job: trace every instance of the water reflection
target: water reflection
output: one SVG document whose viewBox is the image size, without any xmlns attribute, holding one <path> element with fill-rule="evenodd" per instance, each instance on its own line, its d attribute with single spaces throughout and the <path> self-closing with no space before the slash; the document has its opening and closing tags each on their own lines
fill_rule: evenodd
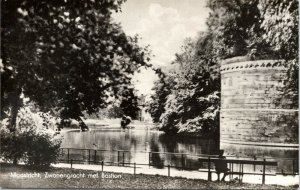
<svg viewBox="0 0 300 190">
<path fill-rule="evenodd" d="M 102 130 L 94 130 L 85 132 L 73 131 L 68 132 L 64 134 L 63 147 L 82 148 L 91 148 L 111 150 L 126 150 L 137 151 L 168 152 L 172 152 L 192 154 L 213 154 L 217 152 L 215 144 L 213 140 L 192 138 L 188 137 L 180 137 L 170 136 L 158 131 L 142 130 L 130 130 L 108 129 L 104 129 Z"/>
<path fill-rule="evenodd" d="M 72 148 L 93 149 L 107 150 L 105 151 L 98 151 L 95 153 L 89 153 L 81 151 L 85 158 L 89 157 L 114 163 L 134 163 L 149 164 L 158 168 L 162 168 L 168 164 L 186 169 L 198 169 L 206 165 L 203 163 L 199 163 L 197 155 L 201 154 L 216 155 L 219 151 L 219 145 L 217 145 L 213 139 L 205 139 L 177 136 L 170 136 L 158 131 L 142 130 L 123 130 L 114 128 L 112 129 L 108 128 L 83 132 L 75 131 L 65 132 L 62 147 Z M 221 149 L 225 149 L 225 155 L 237 157 L 249 157 L 286 158 L 298 158 L 298 150 L 278 149 L 263 147 L 257 147 L 230 145 L 222 145 Z M 279 165 L 278 170 L 290 171 L 292 167 L 297 167 L 296 165 L 292 166 L 292 162 L 278 161 Z M 74 152 L 70 155 L 75 157 L 73 159 L 78 159 L 79 152 Z M 165 154 L 161 152 L 166 152 L 179 153 L 177 154 Z M 124 152 L 121 150 L 128 150 L 128 152 Z"/>
</svg>

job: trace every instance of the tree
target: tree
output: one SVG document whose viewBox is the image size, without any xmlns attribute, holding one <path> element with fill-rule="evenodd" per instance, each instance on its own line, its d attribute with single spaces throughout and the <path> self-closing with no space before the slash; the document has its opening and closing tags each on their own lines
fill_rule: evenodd
<svg viewBox="0 0 300 190">
<path fill-rule="evenodd" d="M 290 66 L 288 73 L 289 79 L 286 85 L 286 95 L 292 97 L 295 103 L 296 108 L 298 104 L 298 63 L 297 59 L 298 55 L 298 5 L 296 1 L 280 0 L 263 1 L 255 0 L 236 0 L 232 1 L 216 0 L 208 1 L 208 7 L 212 10 L 207 20 L 208 31 L 200 34 L 196 41 L 190 40 L 186 41 L 181 52 L 177 54 L 174 63 L 176 66 L 175 72 L 172 74 L 174 83 L 169 90 L 160 81 L 155 88 L 156 93 L 152 98 L 152 104 L 150 104 L 150 109 L 156 120 L 161 122 L 161 129 L 165 131 L 176 132 L 199 132 L 203 134 L 209 132 L 218 133 L 220 98 L 220 76 L 219 67 L 220 60 L 235 56 L 244 56 L 245 60 L 266 59 L 285 59 Z M 165 76 L 171 76 L 171 74 L 166 72 Z M 162 90 L 167 89 L 166 93 Z M 159 101 L 163 106 L 158 103 Z"/>
<path fill-rule="evenodd" d="M 221 59 L 230 57 L 244 55 L 248 60 L 259 59 L 285 59 L 289 68 L 286 86 L 286 92 L 294 101 L 296 108 L 298 104 L 298 32 L 298 2 L 294 0 L 259 0 L 236 0 L 232 1 L 214 0 L 208 2 L 208 6 L 211 10 L 210 16 L 208 18 L 207 22 L 209 30 L 213 35 L 214 37 L 213 47 L 215 55 Z"/>
<path fill-rule="evenodd" d="M 215 36 L 214 43 L 216 54 L 223 58 L 232 56 L 245 55 L 247 52 L 247 46 L 250 45 L 249 40 L 254 38 L 253 34 L 260 32 L 259 23 L 260 13 L 257 7 L 258 0 L 248 0 L 250 1 L 239 0 L 229 1 L 217 0 L 208 1 L 207 5 L 211 10 L 210 15 L 207 20 L 207 24 L 210 30 Z"/>
<path fill-rule="evenodd" d="M 263 37 L 270 45 L 275 52 L 280 55 L 280 57 L 286 60 L 288 67 L 289 65 L 288 75 L 285 92 L 285 95 L 288 95 L 293 101 L 295 108 L 298 108 L 298 73 L 299 69 L 298 56 L 298 23 L 299 19 L 298 10 L 298 1 L 294 0 L 283 0 L 281 1 L 277 0 L 265 1 L 267 0 L 262 0 L 259 5 L 262 16 L 264 19 L 261 24 L 261 28 L 265 30 Z"/>
<path fill-rule="evenodd" d="M 123 114 L 127 116 L 131 117 L 131 119 L 137 119 L 139 109 L 138 106 L 138 99 L 134 92 L 134 90 L 131 86 L 131 88 L 128 88 L 123 91 L 122 98 L 120 105 L 120 109 L 121 109 Z"/>
<path fill-rule="evenodd" d="M 142 48 L 137 45 L 138 36 L 128 37 L 122 30 L 120 26 L 112 21 L 111 15 L 112 11 L 119 11 L 122 0 L 99 0 L 77 1 L 63 0 L 53 1 L 49 0 L 33 1 L 19 0 L 21 1 L 2 1 L 2 17 L 1 30 L 2 44 L 1 57 L 3 61 L 2 75 L 3 85 L 1 91 L 1 99 L 11 99 L 9 106 L 11 107 L 11 131 L 15 131 L 15 118 L 20 105 L 18 101 L 22 93 L 40 106 L 41 110 L 56 110 L 62 118 L 73 118 L 78 120 L 82 129 L 87 128 L 81 118 L 83 110 L 90 114 L 96 112 L 100 109 L 107 106 L 109 97 L 122 95 L 123 90 L 131 83 L 131 77 L 140 66 L 147 66 L 146 59 L 149 60 L 147 48 Z"/>
<path fill-rule="evenodd" d="M 259 8 L 260 0 L 238 0 L 230 1 L 216 0 L 208 1 L 207 5 L 211 10 L 210 15 L 207 20 L 207 24 L 210 32 L 213 34 L 214 38 L 213 44 L 215 55 L 221 59 L 225 59 L 230 57 L 239 56 L 243 56 L 247 55 L 251 60 L 255 57 L 259 59 L 278 58 L 278 54 L 274 52 L 270 46 L 263 37 L 265 30 L 261 27 L 261 23 L 264 19 L 261 12 Z"/>
<path fill-rule="evenodd" d="M 158 123 L 160 120 L 161 115 L 165 112 L 165 107 L 164 109 L 167 100 L 167 96 L 171 93 L 171 89 L 173 88 L 174 84 L 174 78 L 172 75 L 168 74 L 168 75 L 163 73 L 161 70 L 158 70 L 157 73 L 160 73 L 159 78 L 158 80 L 154 82 L 154 87 L 153 89 L 155 93 L 153 94 L 155 95 L 151 95 L 151 100 L 148 107 L 149 107 L 148 110 L 153 120 L 153 122 Z"/>
<path fill-rule="evenodd" d="M 156 85 L 156 94 L 152 97 L 153 101 L 150 105 L 150 110 L 155 110 L 160 122 L 160 129 L 168 133 L 187 132 L 195 132 L 203 135 L 206 134 L 215 134 L 219 128 L 218 118 L 220 98 L 219 90 L 220 91 L 218 65 L 211 51 L 212 45 L 212 37 L 210 33 L 201 33 L 196 40 L 187 39 L 184 44 L 180 53 L 176 54 L 176 58 L 173 63 L 174 68 L 173 71 L 165 74 L 169 80 L 163 80 L 166 84 Z"/>
<path fill-rule="evenodd" d="M 208 1 L 207 5 L 211 10 L 209 18 L 208 16 L 207 24 L 209 29 L 215 36 L 215 51 L 222 59 L 231 56 L 236 56 L 250 54 L 252 49 L 255 48 L 257 55 L 268 54 L 269 58 L 290 58 L 297 56 L 298 52 L 298 2 L 294 0 L 291 1 L 287 0 L 279 1 L 281 0 L 260 0 L 236 0 L 232 1 L 216 0 Z"/>
<path fill-rule="evenodd" d="M 107 112 L 108 118 L 121 118 L 123 116 L 123 112 L 119 105 L 115 105 L 115 104 L 111 106 L 112 107 L 107 108 Z"/>
<path fill-rule="evenodd" d="M 273 0 L 265 1 L 267 0 L 262 0 L 259 4 L 261 14 L 264 19 L 261 23 L 260 26 L 265 32 L 263 36 L 265 40 L 269 43 L 276 52 L 280 53 L 282 57 L 289 60 L 296 59 L 298 56 L 298 18 L 299 20 L 298 11 L 298 1 L 294 0 Z"/>
</svg>

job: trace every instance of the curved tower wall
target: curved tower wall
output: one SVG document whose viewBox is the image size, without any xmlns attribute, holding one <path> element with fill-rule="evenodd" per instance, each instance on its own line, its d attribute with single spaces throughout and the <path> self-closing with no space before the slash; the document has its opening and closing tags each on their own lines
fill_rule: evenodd
<svg viewBox="0 0 300 190">
<path fill-rule="evenodd" d="M 287 68 L 283 65 L 281 61 L 275 60 L 259 60 L 257 61 L 223 62 L 221 66 L 221 102 L 220 125 L 220 139 L 221 143 L 251 144 L 256 145 L 264 145 L 279 146 L 292 145 L 296 146 L 298 142 L 298 110 L 290 99 L 283 97 L 285 82 L 287 78 Z"/>
</svg>

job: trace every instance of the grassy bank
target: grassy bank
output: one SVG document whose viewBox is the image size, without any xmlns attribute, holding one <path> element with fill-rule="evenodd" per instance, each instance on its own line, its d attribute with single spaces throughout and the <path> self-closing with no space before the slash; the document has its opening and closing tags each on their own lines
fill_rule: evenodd
<svg viewBox="0 0 300 190">
<path fill-rule="evenodd" d="M 102 177 L 102 173 L 88 170 L 83 170 L 59 168 L 53 168 L 46 170 L 41 170 L 29 168 L 25 166 L 14 166 L 10 164 L 1 164 L 0 183 L 0 187 L 5 188 L 128 188 L 132 189 L 139 188 L 144 188 L 159 189 L 163 188 L 168 189 L 168 188 L 185 189 L 239 189 L 243 188 L 250 189 L 297 189 L 298 186 L 291 186 L 287 187 L 275 185 L 240 184 L 233 182 L 209 182 L 205 180 L 199 180 L 163 176 L 139 174 L 135 176 L 130 174 L 125 174 L 108 172 L 104 172 Z M 35 174 L 31 176 L 23 176 L 29 174 Z M 68 174 L 77 174 L 72 176 Z M 13 175 L 15 171 L 17 175 Z M 46 172 L 48 172 L 46 176 Z"/>
</svg>

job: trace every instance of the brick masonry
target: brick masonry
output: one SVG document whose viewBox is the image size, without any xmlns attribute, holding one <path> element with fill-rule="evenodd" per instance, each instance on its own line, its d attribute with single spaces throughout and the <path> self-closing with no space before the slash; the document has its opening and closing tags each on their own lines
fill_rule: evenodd
<svg viewBox="0 0 300 190">
<path fill-rule="evenodd" d="M 220 126 L 220 141 L 250 143 L 258 142 L 256 143 L 293 144 L 298 144 L 298 109 L 288 97 L 284 95 L 285 82 L 287 78 L 287 69 L 281 60 L 258 60 L 255 61 L 223 62 L 221 68 L 221 103 Z"/>
</svg>

